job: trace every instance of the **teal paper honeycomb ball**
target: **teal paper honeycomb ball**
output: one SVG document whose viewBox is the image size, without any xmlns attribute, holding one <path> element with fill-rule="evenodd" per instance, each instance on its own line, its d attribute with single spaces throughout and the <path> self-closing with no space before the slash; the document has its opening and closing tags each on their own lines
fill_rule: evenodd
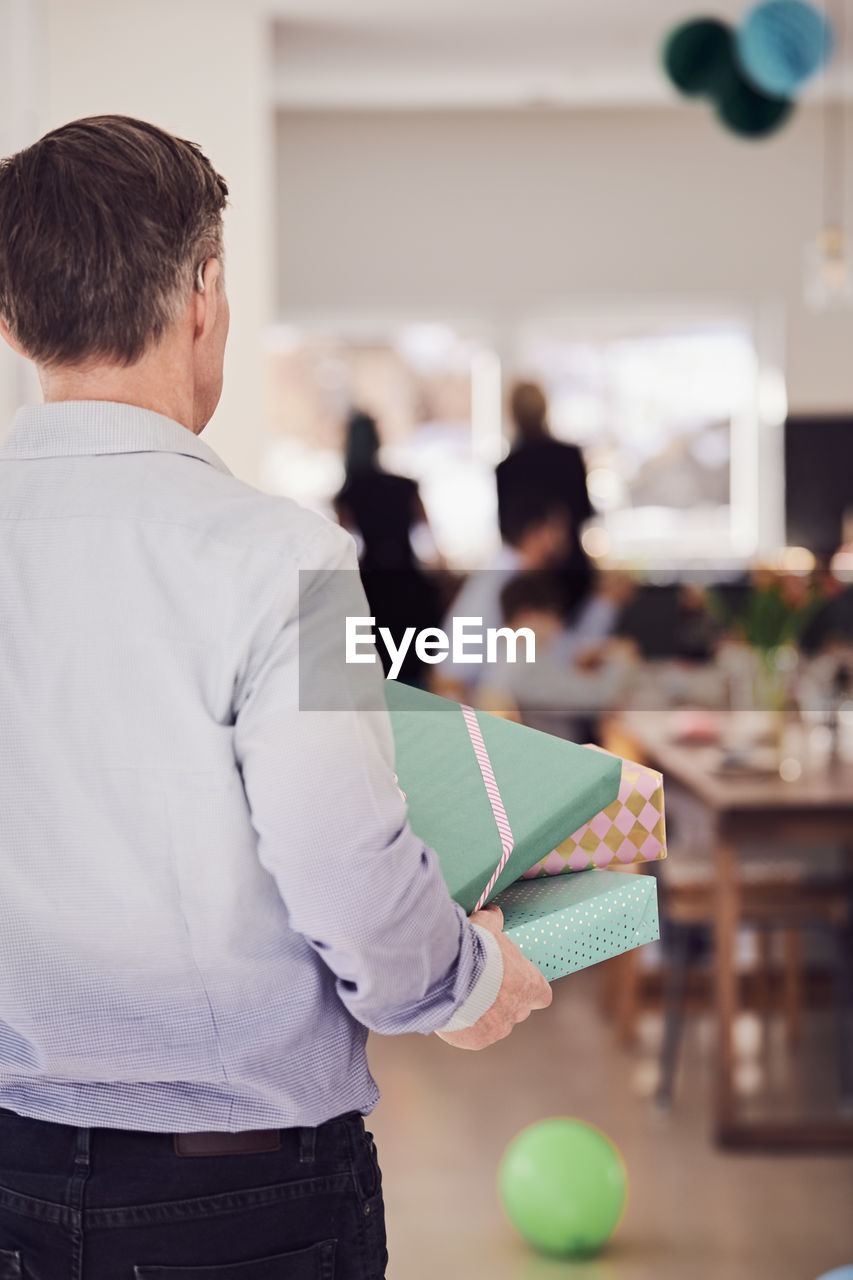
<svg viewBox="0 0 853 1280">
<path fill-rule="evenodd" d="M 689 97 L 715 96 L 728 78 L 733 61 L 734 33 L 728 24 L 714 18 L 701 18 L 683 23 L 669 33 L 662 50 L 663 66 L 670 80 L 681 93 Z"/>
<path fill-rule="evenodd" d="M 777 131 L 789 120 L 794 110 L 794 103 L 790 99 L 771 97 L 754 88 L 742 77 L 733 77 L 725 93 L 717 101 L 716 114 L 721 123 L 734 134 L 746 138 L 763 138 Z"/>
<path fill-rule="evenodd" d="M 615 1144 L 596 1127 L 575 1118 L 557 1117 L 535 1123 L 519 1133 L 509 1144 L 500 1163 L 498 1182 L 500 1198 L 508 1218 L 523 1237 L 538 1251 L 560 1257 L 584 1256 L 595 1252 L 605 1244 L 617 1227 L 627 1199 L 628 1181 L 624 1162 Z"/>
</svg>

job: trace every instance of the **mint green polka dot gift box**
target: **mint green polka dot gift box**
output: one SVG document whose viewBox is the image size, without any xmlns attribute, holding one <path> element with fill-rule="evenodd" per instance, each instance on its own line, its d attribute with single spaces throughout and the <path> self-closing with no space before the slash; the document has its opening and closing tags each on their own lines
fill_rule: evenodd
<svg viewBox="0 0 853 1280">
<path fill-rule="evenodd" d="M 504 913 L 504 931 L 550 981 L 658 939 L 659 927 L 655 878 L 651 875 L 607 870 L 589 870 L 570 875 L 519 881 L 501 892 L 493 901 Z"/>
</svg>

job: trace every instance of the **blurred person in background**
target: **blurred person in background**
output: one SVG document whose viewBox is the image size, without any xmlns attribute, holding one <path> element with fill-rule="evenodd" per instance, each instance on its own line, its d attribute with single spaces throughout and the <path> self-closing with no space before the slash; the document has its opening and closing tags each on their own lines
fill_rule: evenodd
<svg viewBox="0 0 853 1280">
<path fill-rule="evenodd" d="M 502 545 L 488 565 L 470 575 L 453 601 L 442 625 L 450 633 L 454 618 L 480 618 L 484 630 L 503 626 L 501 594 L 508 583 L 519 573 L 547 574 L 552 583 L 556 582 L 562 599 L 560 636 L 555 640 L 555 651 L 563 664 L 584 658 L 593 662 L 599 645 L 614 630 L 621 607 L 621 597 L 609 591 L 611 575 L 603 575 L 599 590 L 583 599 L 569 616 L 565 601 L 563 566 L 570 555 L 573 538 L 571 518 L 564 503 L 554 498 L 543 500 L 529 489 L 519 491 L 505 514 Z M 448 659 L 433 669 L 432 687 L 448 696 L 463 698 L 473 696 L 474 690 L 488 681 L 489 671 L 485 664 L 462 664 Z M 622 588 L 622 579 L 614 576 L 611 583 Z"/>
<path fill-rule="evenodd" d="M 574 656 L 566 653 L 562 586 L 554 574 L 529 572 L 516 575 L 503 588 L 500 598 L 504 624 L 514 630 L 526 628 L 534 632 L 536 643 L 536 662 L 509 662 L 505 658 L 488 669 L 489 698 L 499 703 L 504 696 L 507 706 L 513 708 L 522 722 L 534 728 L 575 741 L 595 740 L 594 720 L 616 708 L 627 693 L 637 661 L 636 647 L 628 640 L 612 638 L 586 648 L 578 645 Z"/>
<path fill-rule="evenodd" d="M 0 164 L 0 333 L 36 366 L 45 403 L 20 409 L 0 452 L 0 558 L 4 633 L 0 652 L 0 850 L 0 1274 L 59 1280 L 113 1280 L 134 1274 L 332 1275 L 338 1280 L 380 1280 L 386 1268 L 383 1196 L 376 1152 L 362 1120 L 379 1098 L 364 1055 L 369 1027 L 384 1034 L 436 1032 L 457 1048 L 482 1049 L 552 998 L 546 980 L 503 935 L 499 909 L 466 915 L 450 898 L 435 855 L 412 832 L 394 774 L 388 716 L 345 706 L 326 715 L 302 710 L 302 690 L 334 683 L 340 674 L 334 582 L 358 578 L 352 539 L 329 520 L 240 482 L 200 437 L 219 401 L 230 315 L 222 266 L 226 184 L 198 147 L 139 120 L 108 115 L 70 123 Z"/>
<path fill-rule="evenodd" d="M 853 540 L 840 546 L 834 554 L 818 564 L 813 575 L 816 592 L 820 603 L 806 625 L 801 636 L 801 647 L 804 652 L 811 655 L 829 648 L 853 647 Z"/>
<path fill-rule="evenodd" d="M 412 533 L 417 527 L 428 528 L 428 521 L 416 481 L 385 471 L 379 463 L 380 440 L 376 420 L 364 411 L 353 410 L 348 421 L 345 448 L 345 483 L 333 501 L 339 523 L 355 536 L 359 552 L 359 570 L 375 626 L 388 628 L 398 644 L 407 627 L 415 627 L 417 631 L 437 626 L 442 615 L 438 589 L 417 560 L 412 545 Z M 406 655 L 398 678 L 410 683 L 424 684 L 426 671 L 411 646 Z M 387 673 L 390 661 L 387 648 L 380 645 L 380 653 Z"/>
<path fill-rule="evenodd" d="M 562 574 L 566 612 L 570 614 L 582 603 L 592 588 L 594 573 L 581 541 L 584 525 L 593 513 L 587 490 L 587 474 L 582 452 L 578 446 L 555 440 L 549 431 L 547 398 L 540 385 L 531 381 L 519 381 L 512 388 L 509 398 L 509 410 L 515 432 L 511 452 L 496 468 L 498 514 L 501 536 L 507 541 L 506 531 L 514 522 L 514 508 L 528 501 L 528 494 L 539 499 L 544 508 L 559 504 L 566 509 L 574 535 L 560 568 Z"/>
</svg>

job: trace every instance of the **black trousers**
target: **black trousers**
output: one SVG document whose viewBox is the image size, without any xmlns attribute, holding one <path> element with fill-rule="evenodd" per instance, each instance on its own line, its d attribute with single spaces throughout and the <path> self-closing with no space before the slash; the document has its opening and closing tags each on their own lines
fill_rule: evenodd
<svg viewBox="0 0 853 1280">
<path fill-rule="evenodd" d="M 268 1148 L 225 1154 L 198 1154 L 218 1145 L 160 1134 L 50 1124 L 0 1110 L 0 1280 L 383 1280 L 387 1262 L 381 1177 L 374 1145 L 360 1115 L 348 1114 L 315 1128 L 271 1130 L 244 1145 Z"/>
</svg>

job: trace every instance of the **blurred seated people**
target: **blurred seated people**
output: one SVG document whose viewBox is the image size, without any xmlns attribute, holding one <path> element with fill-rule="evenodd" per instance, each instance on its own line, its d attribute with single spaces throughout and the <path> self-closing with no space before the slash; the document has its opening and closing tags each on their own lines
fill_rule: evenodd
<svg viewBox="0 0 853 1280">
<path fill-rule="evenodd" d="M 345 450 L 345 483 L 333 501 L 339 523 L 355 536 L 359 549 L 359 565 L 365 592 L 377 628 L 388 627 L 398 644 L 407 627 L 423 628 L 439 625 L 441 609 L 438 591 L 417 560 L 410 539 L 416 526 L 429 526 L 416 481 L 384 471 L 379 463 L 380 438 L 374 417 L 355 409 L 349 417 Z M 412 646 L 408 651 L 398 678 L 408 683 L 423 684 L 426 673 Z M 391 661 L 386 648 L 378 646 L 386 675 Z"/>
<path fill-rule="evenodd" d="M 517 710 L 520 721 L 534 728 L 577 741 L 591 741 L 596 737 L 593 723 L 600 714 L 613 710 L 626 695 L 637 660 L 636 648 L 629 641 L 613 639 L 597 646 L 594 659 L 591 651 L 582 650 L 567 662 L 560 649 L 565 634 L 562 586 L 552 573 L 528 572 L 516 575 L 503 588 L 500 598 L 504 625 L 514 630 L 529 629 L 535 637 L 535 662 L 510 661 L 506 646 L 499 650 L 500 661 L 489 667 L 483 681 L 488 681 L 488 698 L 497 703 L 504 694 L 508 704 Z"/>
<path fill-rule="evenodd" d="M 694 583 L 646 583 L 638 588 L 620 617 L 619 634 L 634 641 L 645 659 L 675 659 L 685 663 L 699 664 L 712 662 L 720 638 L 722 627 L 719 617 L 714 614 L 707 589 Z M 740 585 L 725 584 L 714 588 L 713 598 L 721 601 L 716 613 L 733 600 L 738 600 L 743 593 Z"/>
<path fill-rule="evenodd" d="M 801 649 L 810 656 L 832 648 L 848 646 L 853 642 L 853 579 L 853 542 L 839 547 L 829 564 L 820 565 L 813 576 L 820 602 L 801 634 Z"/>
<path fill-rule="evenodd" d="M 535 494 L 519 493 L 508 512 L 504 527 L 504 543 L 488 565 L 470 575 L 453 601 L 442 626 L 449 635 L 454 618 L 480 618 L 483 630 L 502 627 L 501 591 L 520 572 L 551 571 L 562 591 L 562 575 L 554 571 L 564 563 L 570 551 L 573 538 L 569 514 L 561 502 L 543 503 Z M 606 588 L 587 598 L 573 613 L 567 626 L 565 602 L 561 614 L 565 622 L 556 643 L 561 662 L 569 662 L 586 650 L 597 645 L 612 632 L 621 610 L 622 598 L 610 598 L 608 580 Z M 466 698 L 489 676 L 486 666 L 480 663 L 455 663 L 449 659 L 433 669 L 432 688 L 446 696 Z"/>
<path fill-rule="evenodd" d="M 566 608 L 571 612 L 591 590 L 593 576 L 592 566 L 580 540 L 584 525 L 593 513 L 588 495 L 586 468 L 579 446 L 555 440 L 550 433 L 547 398 L 536 382 L 520 381 L 511 390 L 509 408 L 514 428 L 514 439 L 511 452 L 497 467 L 496 474 L 499 523 L 502 537 L 508 541 L 506 530 L 512 519 L 513 508 L 532 494 L 546 507 L 558 502 L 565 507 L 575 534 L 562 566 Z"/>
</svg>

